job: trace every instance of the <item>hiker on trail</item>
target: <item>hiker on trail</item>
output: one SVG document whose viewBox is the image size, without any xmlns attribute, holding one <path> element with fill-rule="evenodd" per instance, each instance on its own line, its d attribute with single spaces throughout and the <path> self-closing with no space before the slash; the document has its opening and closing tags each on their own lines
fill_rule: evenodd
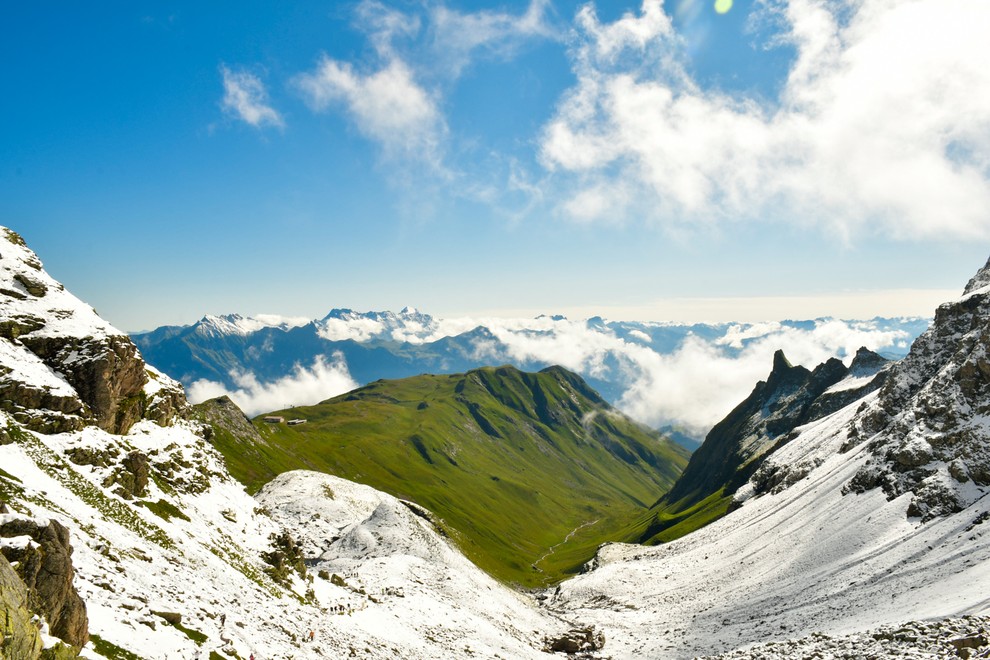
<svg viewBox="0 0 990 660">
<path fill-rule="evenodd" d="M 312 642 L 314 641 L 315 633 L 315 631 L 311 630 L 309 632 L 309 641 Z"/>
</svg>

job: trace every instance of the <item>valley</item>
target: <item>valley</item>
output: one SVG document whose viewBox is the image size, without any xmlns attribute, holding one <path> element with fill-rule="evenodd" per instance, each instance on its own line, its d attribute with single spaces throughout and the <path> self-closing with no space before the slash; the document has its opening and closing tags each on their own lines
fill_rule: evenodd
<svg viewBox="0 0 990 660">
<path fill-rule="evenodd" d="M 0 377 L 0 602 L 5 610 L 2 658 L 176 658 L 431 657 L 540 658 L 559 653 L 591 658 L 790 657 L 796 652 L 971 656 L 987 652 L 990 570 L 987 329 L 990 325 L 990 263 L 978 272 L 960 297 L 937 308 L 932 325 L 897 362 L 862 349 L 847 364 L 835 358 L 809 370 L 777 352 L 768 373 L 693 453 L 618 412 L 577 374 L 558 366 L 527 373 L 509 365 L 375 382 L 331 399 L 249 418 L 226 396 L 190 407 L 180 384 L 147 364 L 129 340 L 48 275 L 37 256 L 9 229 L 0 242 Z"/>
<path fill-rule="evenodd" d="M 248 448 L 241 442 L 217 442 L 233 474 L 253 490 L 281 472 L 292 469 L 313 469 L 363 483 L 428 508 L 474 562 L 500 579 L 526 587 L 545 586 L 579 570 L 603 542 L 624 540 L 619 531 L 673 485 L 688 460 L 685 449 L 617 412 L 575 374 L 555 367 L 533 375 L 505 366 L 443 376 L 419 376 L 396 381 L 380 381 L 320 404 L 277 411 L 253 420 L 260 437 Z M 306 419 L 306 424 L 266 423 L 268 417 Z"/>
</svg>

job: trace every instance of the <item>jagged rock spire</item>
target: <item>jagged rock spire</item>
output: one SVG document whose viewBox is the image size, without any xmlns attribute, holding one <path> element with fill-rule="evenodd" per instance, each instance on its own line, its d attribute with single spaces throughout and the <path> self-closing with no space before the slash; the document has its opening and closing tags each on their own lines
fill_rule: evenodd
<svg viewBox="0 0 990 660">
<path fill-rule="evenodd" d="M 990 258 L 987 262 L 974 276 L 967 284 L 963 295 L 967 295 L 977 290 L 990 286 Z"/>
</svg>

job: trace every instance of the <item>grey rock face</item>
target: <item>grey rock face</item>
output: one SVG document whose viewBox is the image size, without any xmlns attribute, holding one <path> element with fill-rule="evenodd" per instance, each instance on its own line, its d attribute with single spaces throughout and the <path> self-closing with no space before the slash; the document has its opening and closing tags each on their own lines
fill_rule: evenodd
<svg viewBox="0 0 990 660">
<path fill-rule="evenodd" d="M 63 374 L 89 408 L 96 424 L 108 432 L 124 434 L 142 415 L 144 406 L 142 400 L 143 388 L 148 380 L 144 363 L 133 343 L 125 336 L 100 338 L 33 337 L 26 334 L 20 341 L 51 368 Z"/>
<path fill-rule="evenodd" d="M 27 591 L 27 602 L 30 609 L 41 614 L 48 620 L 52 634 L 73 646 L 81 647 L 88 642 L 88 618 L 85 604 L 73 585 L 74 571 L 71 560 L 72 551 L 68 529 L 53 519 L 45 528 L 30 520 L 17 519 L 0 526 L 0 537 L 28 536 L 37 543 L 38 547 L 28 546 L 23 549 L 4 548 L 4 554 L 8 559 L 18 562 L 18 573 Z"/>
<path fill-rule="evenodd" d="M 908 355 L 893 367 L 875 402 L 857 418 L 849 432 L 855 442 L 867 442 L 872 457 L 847 486 L 847 492 L 859 492 L 880 486 L 890 498 L 912 492 L 909 514 L 926 520 L 960 510 L 990 490 L 990 430 L 985 421 L 990 413 L 990 291 L 985 290 L 990 283 L 990 268 L 988 264 L 971 280 L 963 297 L 939 306 L 932 327 L 917 339 Z"/>
<path fill-rule="evenodd" d="M 0 554 L 0 658 L 21 658 L 30 659 L 39 657 L 42 643 L 38 629 L 31 619 L 32 615 L 28 607 L 28 598 L 27 589 L 7 560 Z"/>
</svg>

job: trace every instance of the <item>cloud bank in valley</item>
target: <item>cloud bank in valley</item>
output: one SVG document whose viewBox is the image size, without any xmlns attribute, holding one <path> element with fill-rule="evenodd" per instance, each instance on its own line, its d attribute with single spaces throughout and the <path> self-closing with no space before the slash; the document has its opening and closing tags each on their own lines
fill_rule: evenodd
<svg viewBox="0 0 990 660">
<path fill-rule="evenodd" d="M 651 426 L 676 424 L 701 435 L 722 418 L 770 373 L 773 352 L 782 348 L 790 361 L 811 369 L 831 357 L 845 358 L 847 364 L 860 346 L 902 356 L 924 322 L 919 320 L 890 320 L 850 321 L 826 319 L 802 322 L 772 322 L 690 326 L 658 323 L 610 323 L 600 319 L 582 320 L 542 316 L 534 319 L 468 318 L 439 319 L 413 312 L 362 314 L 350 312 L 341 318 L 328 318 L 317 322 L 319 336 L 331 341 L 400 342 L 423 345 L 485 327 L 489 332 L 471 339 L 472 361 L 480 366 L 510 363 L 528 369 L 557 364 L 589 378 L 614 385 L 616 406 L 635 419 Z"/>
<path fill-rule="evenodd" d="M 758 381 L 767 379 L 775 350 L 782 349 L 790 361 L 810 369 L 834 356 L 849 363 L 860 346 L 895 357 L 906 355 L 911 341 L 928 325 L 922 317 L 856 321 L 829 319 L 750 323 L 696 324 L 608 321 L 599 317 L 573 321 L 562 316 L 529 318 L 465 317 L 439 319 L 409 308 L 397 313 L 335 310 L 310 325 L 323 355 L 313 355 L 311 367 L 297 363 L 291 372 L 265 382 L 249 371 L 231 373 L 226 384 L 200 378 L 188 386 L 190 400 L 197 402 L 227 393 L 249 415 L 299 405 L 310 405 L 359 387 L 347 364 L 348 350 L 362 357 L 361 379 L 404 377 L 417 372 L 448 373 L 484 366 L 508 364 L 532 371 L 556 364 L 580 374 L 627 415 L 653 428 L 671 424 L 700 438 L 748 395 Z M 212 331 L 193 333 L 208 342 L 226 334 L 249 337 L 254 331 L 288 332 L 299 324 L 265 325 L 255 319 L 232 316 L 203 319 Z M 267 350 L 252 354 L 258 371 L 276 375 L 266 357 L 280 343 L 266 337 Z M 375 351 L 377 362 L 364 359 Z M 376 350 L 355 349 L 357 343 Z"/>
<path fill-rule="evenodd" d="M 525 327 L 524 322 L 486 321 L 498 342 L 480 340 L 476 345 L 480 357 L 560 365 L 591 378 L 623 382 L 623 394 L 616 402 L 617 407 L 638 421 L 656 427 L 667 424 L 681 425 L 694 434 L 703 435 L 770 373 L 773 352 L 782 348 L 792 363 L 812 368 L 831 357 L 845 357 L 847 363 L 861 345 L 874 350 L 891 348 L 903 353 L 911 336 L 904 329 L 885 329 L 872 321 L 816 320 L 808 328 L 776 323 L 729 325 L 719 337 L 710 340 L 689 332 L 670 352 L 643 344 L 644 330 L 633 330 L 620 337 L 613 329 L 595 326 L 582 321 L 543 319 L 536 329 Z"/>
<path fill-rule="evenodd" d="M 231 377 L 238 387 L 231 389 L 218 382 L 203 379 L 195 381 L 187 389 L 188 398 L 193 403 L 199 403 L 226 394 L 249 416 L 297 405 L 312 405 L 356 388 L 358 384 L 350 376 L 346 363 L 341 355 L 336 354 L 329 360 L 324 356 L 317 356 L 312 366 L 307 368 L 297 363 L 290 374 L 271 382 L 260 382 L 253 374 L 246 372 L 232 372 Z"/>
</svg>

